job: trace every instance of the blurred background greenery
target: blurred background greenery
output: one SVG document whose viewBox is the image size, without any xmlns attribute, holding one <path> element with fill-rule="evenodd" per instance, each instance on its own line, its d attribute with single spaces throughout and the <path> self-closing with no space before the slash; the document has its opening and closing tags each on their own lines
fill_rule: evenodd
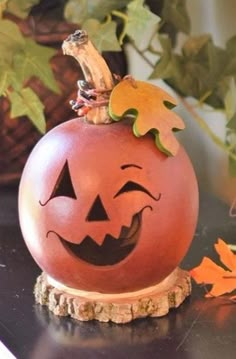
<svg viewBox="0 0 236 359">
<path fill-rule="evenodd" d="M 180 104 L 176 109 L 186 121 L 187 129 L 180 135 L 180 139 L 189 153 L 192 160 L 198 177 L 199 183 L 226 201 L 232 203 L 236 194 L 236 101 L 236 27 L 233 14 L 236 7 L 235 0 L 211 0 L 207 1 L 199 0 L 60 0 L 47 1 L 43 0 L 0 0 L 0 169 L 0 183 L 8 183 L 18 181 L 28 153 L 43 133 L 59 123 L 73 116 L 68 104 L 76 93 L 76 79 L 82 76 L 77 64 L 70 60 L 63 59 L 60 47 L 63 39 L 77 28 L 83 28 L 87 30 L 91 39 L 104 55 L 113 71 L 122 75 L 129 73 L 140 79 L 148 80 L 166 88 L 178 99 Z"/>
</svg>

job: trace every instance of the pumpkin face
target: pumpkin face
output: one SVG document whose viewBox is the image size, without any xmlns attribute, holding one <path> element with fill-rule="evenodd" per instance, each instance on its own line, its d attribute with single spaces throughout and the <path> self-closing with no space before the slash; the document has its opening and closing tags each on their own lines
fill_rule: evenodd
<svg viewBox="0 0 236 359">
<path fill-rule="evenodd" d="M 20 222 L 23 235 L 30 252 L 40 267 L 51 277 L 67 286 L 78 289 L 108 293 L 117 293 L 138 290 L 158 283 L 170 274 L 183 258 L 191 242 L 196 224 L 198 209 L 198 193 L 196 179 L 190 162 L 182 147 L 175 157 L 168 157 L 157 149 L 151 135 L 138 139 L 133 136 L 131 126 L 124 121 L 107 125 L 91 125 L 76 119 L 64 123 L 50 131 L 37 145 L 31 154 L 24 170 L 20 186 L 19 199 Z"/>
</svg>

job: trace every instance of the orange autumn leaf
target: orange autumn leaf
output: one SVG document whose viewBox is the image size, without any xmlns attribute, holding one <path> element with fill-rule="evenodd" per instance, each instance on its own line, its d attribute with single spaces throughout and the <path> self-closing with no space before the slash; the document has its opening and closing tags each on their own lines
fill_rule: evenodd
<svg viewBox="0 0 236 359">
<path fill-rule="evenodd" d="M 215 245 L 216 252 L 219 254 L 220 259 L 222 263 L 227 269 L 225 269 L 215 263 L 210 259 L 208 257 L 204 257 L 202 261 L 198 267 L 191 269 L 190 273 L 194 280 L 199 284 L 212 284 L 212 288 L 206 295 L 206 297 L 216 297 L 222 295 L 226 293 L 230 293 L 236 289 L 236 255 L 231 251 L 227 245 L 222 239 L 218 239 L 218 241 Z"/>
<path fill-rule="evenodd" d="M 228 269 L 232 271 L 236 271 L 236 255 L 230 250 L 228 246 L 223 240 L 219 238 L 217 243 L 214 246 L 216 250 L 219 255 L 221 261 Z"/>
<path fill-rule="evenodd" d="M 185 125 L 182 119 L 170 109 L 176 105 L 176 100 L 166 92 L 160 88 L 152 84 L 140 81 L 136 81 L 130 78 L 125 78 L 116 85 L 112 91 L 109 103 L 109 112 L 112 119 L 116 121 L 121 119 L 126 115 L 131 115 L 135 118 L 133 126 L 133 131 L 136 136 L 139 137 L 144 135 L 150 131 L 155 135 L 155 143 L 160 150 L 168 155 L 175 155 L 178 150 L 179 144 L 172 131 L 184 129 Z"/>
</svg>

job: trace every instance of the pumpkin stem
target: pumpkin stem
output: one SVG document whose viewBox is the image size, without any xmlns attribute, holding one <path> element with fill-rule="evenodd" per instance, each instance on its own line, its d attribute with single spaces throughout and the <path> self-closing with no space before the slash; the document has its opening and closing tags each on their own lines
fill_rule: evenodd
<svg viewBox="0 0 236 359">
<path fill-rule="evenodd" d="M 113 122 L 108 113 L 108 104 L 111 91 L 114 86 L 113 77 L 104 59 L 89 39 L 86 31 L 82 30 L 77 30 L 74 34 L 70 35 L 62 44 L 62 49 L 64 54 L 72 56 L 78 61 L 84 74 L 85 80 L 78 81 L 78 96 L 76 101 L 71 101 L 72 108 L 78 113 L 78 116 L 84 116 L 88 122 L 91 122 L 96 124 L 103 123 L 108 123 Z"/>
</svg>

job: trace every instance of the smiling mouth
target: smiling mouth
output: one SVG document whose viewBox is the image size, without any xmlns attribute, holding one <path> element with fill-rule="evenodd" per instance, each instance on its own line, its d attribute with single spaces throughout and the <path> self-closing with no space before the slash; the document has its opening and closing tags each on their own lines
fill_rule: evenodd
<svg viewBox="0 0 236 359">
<path fill-rule="evenodd" d="M 142 210 L 133 216 L 130 227 L 122 226 L 119 237 L 117 239 L 111 235 L 107 234 L 104 239 L 102 245 L 98 245 L 90 236 L 86 236 L 83 241 L 79 244 L 77 244 L 67 241 L 60 236 L 56 233 L 59 238 L 65 249 L 78 258 L 83 260 L 88 263 L 98 266 L 114 265 L 118 263 L 124 259 L 129 256 L 136 246 L 140 235 L 140 231 L 142 219 L 142 213 L 145 208 L 148 208 L 152 210 L 152 206 L 145 206 Z M 50 232 L 54 232 L 49 230 L 48 235 Z"/>
</svg>

